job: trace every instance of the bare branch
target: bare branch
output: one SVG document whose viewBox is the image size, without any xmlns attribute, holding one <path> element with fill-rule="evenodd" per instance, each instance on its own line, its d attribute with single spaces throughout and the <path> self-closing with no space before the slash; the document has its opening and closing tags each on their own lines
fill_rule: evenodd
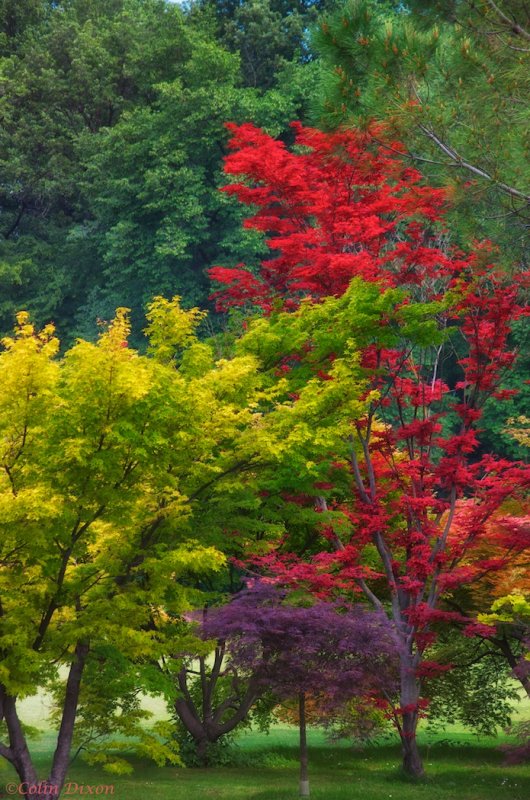
<svg viewBox="0 0 530 800">
<path fill-rule="evenodd" d="M 358 461 L 353 442 L 353 437 L 351 434 L 348 438 L 350 445 L 350 459 L 355 478 L 356 486 L 364 503 L 370 503 L 370 499 L 365 488 L 360 471 Z"/>
<path fill-rule="evenodd" d="M 358 583 L 360 587 L 365 595 L 379 611 L 384 611 L 383 605 L 379 599 L 370 588 L 369 588 L 364 579 L 359 579 Z"/>
</svg>

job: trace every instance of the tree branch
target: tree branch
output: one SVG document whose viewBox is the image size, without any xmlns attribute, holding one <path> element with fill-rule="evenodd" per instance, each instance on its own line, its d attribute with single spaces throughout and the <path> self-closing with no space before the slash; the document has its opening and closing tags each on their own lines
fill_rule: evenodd
<svg viewBox="0 0 530 800">
<path fill-rule="evenodd" d="M 513 19 L 510 19 L 497 5 L 493 0 L 487 0 L 488 4 L 495 12 L 508 26 L 511 32 L 524 38 L 530 41 L 530 33 L 527 31 Z"/>
<path fill-rule="evenodd" d="M 364 579 L 359 579 L 358 583 L 360 587 L 365 595 L 379 611 L 384 611 L 383 605 L 379 599 L 370 588 L 369 588 Z"/>
<path fill-rule="evenodd" d="M 525 203 L 530 203 L 530 195 L 527 194 L 503 182 L 496 180 L 493 176 L 483 169 L 472 164 L 464 159 L 451 147 L 442 141 L 434 131 L 424 125 L 420 124 L 419 129 L 443 152 L 449 157 L 454 164 L 473 173 L 474 174 L 487 180 L 496 185 L 502 191 L 511 196 L 525 201 Z"/>
<path fill-rule="evenodd" d="M 26 209 L 26 206 L 22 203 L 19 207 L 18 213 L 16 216 L 14 221 L 9 228 L 4 234 L 4 239 L 8 240 L 16 230 L 20 223 Z"/>
<path fill-rule="evenodd" d="M 188 501 L 191 502 L 198 498 L 201 493 L 210 486 L 228 475 L 238 471 L 238 470 L 247 471 L 257 465 L 251 460 L 245 460 L 238 462 L 215 476 L 197 489 L 189 496 Z"/>
</svg>

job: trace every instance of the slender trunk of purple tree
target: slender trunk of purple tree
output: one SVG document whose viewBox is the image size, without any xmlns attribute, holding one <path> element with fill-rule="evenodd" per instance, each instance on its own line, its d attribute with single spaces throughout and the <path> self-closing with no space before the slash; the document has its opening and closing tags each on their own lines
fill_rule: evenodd
<svg viewBox="0 0 530 800">
<path fill-rule="evenodd" d="M 299 730 L 300 752 L 299 756 L 300 760 L 300 797 L 310 797 L 308 766 L 307 732 L 306 727 L 305 698 L 305 692 L 299 693 Z"/>
</svg>

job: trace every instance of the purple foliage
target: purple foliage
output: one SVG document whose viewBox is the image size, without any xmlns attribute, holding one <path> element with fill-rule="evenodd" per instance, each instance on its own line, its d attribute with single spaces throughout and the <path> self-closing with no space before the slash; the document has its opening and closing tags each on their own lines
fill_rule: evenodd
<svg viewBox="0 0 530 800">
<path fill-rule="evenodd" d="M 331 706 L 343 704 L 349 698 L 369 693 L 393 693 L 397 684 L 398 664 L 396 639 L 386 616 L 359 606 L 340 609 L 324 601 L 306 608 L 289 604 L 286 594 L 273 585 L 261 581 L 248 588 L 223 607 L 212 609 L 202 618 L 201 633 L 204 638 L 225 641 L 230 661 L 236 670 L 252 675 L 254 680 L 284 699 L 302 692 L 313 695 L 323 695 Z"/>
</svg>

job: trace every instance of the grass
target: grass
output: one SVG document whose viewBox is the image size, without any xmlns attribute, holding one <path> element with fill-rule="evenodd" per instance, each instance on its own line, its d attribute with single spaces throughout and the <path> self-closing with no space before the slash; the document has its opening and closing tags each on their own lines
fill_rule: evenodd
<svg viewBox="0 0 530 800">
<path fill-rule="evenodd" d="M 412 783 L 399 772 L 400 748 L 397 742 L 386 742 L 357 751 L 345 742 L 332 746 L 318 730 L 309 731 L 311 796 L 315 800 L 528 800 L 530 796 L 530 765 L 502 767 L 502 754 L 496 748 L 504 738 L 480 738 L 453 726 L 445 733 L 422 733 L 420 738 L 427 776 L 424 782 Z M 238 741 L 236 764 L 230 767 L 202 769 L 159 768 L 150 763 L 132 759 L 135 769 L 133 775 L 116 777 L 98 768 L 86 766 L 79 758 L 71 767 L 68 780 L 73 784 L 63 797 L 95 796 L 97 787 L 101 787 L 99 796 L 112 796 L 119 800 L 295 800 L 298 795 L 298 763 L 297 732 L 293 727 L 277 725 L 268 736 L 257 732 L 243 733 Z M 43 734 L 31 743 L 31 750 L 40 774 L 45 775 L 54 745 L 54 736 L 46 724 L 47 700 L 40 696 L 23 702 L 23 717 L 25 722 L 44 729 Z M 18 782 L 10 767 L 0 760 L 0 798 L 9 796 L 5 790 L 6 784 Z M 163 712 L 162 706 L 152 701 L 147 703 L 158 718 Z M 528 704 L 522 703 L 517 716 L 528 716 Z"/>
<path fill-rule="evenodd" d="M 356 751 L 345 744 L 331 746 L 319 731 L 310 731 L 310 748 L 311 797 L 317 800 L 526 800 L 530 795 L 530 766 L 501 767 L 501 754 L 495 749 L 498 739 L 478 739 L 472 734 L 424 735 L 422 743 L 428 778 L 422 783 L 411 783 L 402 776 L 396 766 L 399 761 L 399 745 L 383 744 Z M 268 736 L 252 732 L 240 737 L 239 760 L 244 766 L 204 769 L 159 768 L 137 759 L 133 775 L 115 777 L 79 762 L 72 765 L 68 779 L 80 787 L 113 786 L 113 797 L 130 800 L 286 800 L 297 797 L 298 766 L 297 761 L 297 732 L 291 728 L 278 726 Z M 52 737 L 47 733 L 33 747 L 36 762 L 44 769 L 51 753 Z M 0 798 L 4 785 L 14 779 L 6 767 L 0 777 Z M 68 796 L 88 796 L 89 792 L 72 786 Z"/>
</svg>

